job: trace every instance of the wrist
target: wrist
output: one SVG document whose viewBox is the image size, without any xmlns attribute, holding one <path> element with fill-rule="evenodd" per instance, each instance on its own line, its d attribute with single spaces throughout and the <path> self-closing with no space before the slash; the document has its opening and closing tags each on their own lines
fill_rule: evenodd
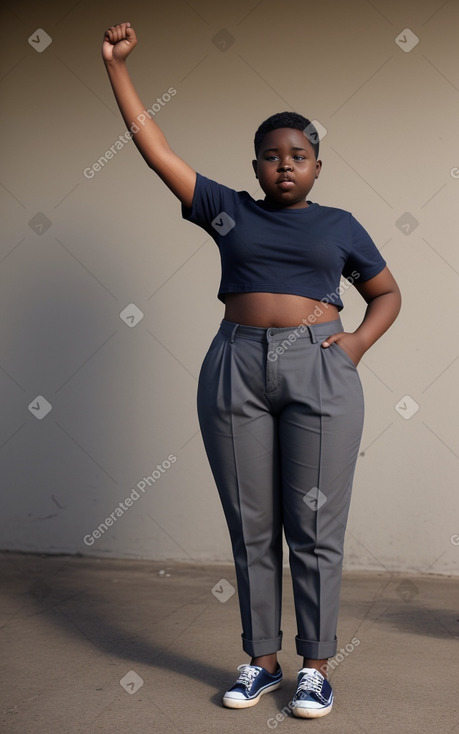
<svg viewBox="0 0 459 734">
<path fill-rule="evenodd" d="M 353 332 L 353 335 L 357 345 L 362 354 L 366 352 L 372 345 L 375 342 L 369 338 L 368 334 L 361 330 L 361 326 Z"/>
<path fill-rule="evenodd" d="M 109 70 L 116 71 L 120 69 L 126 68 L 126 60 L 124 59 L 121 60 L 113 59 L 110 60 L 104 59 L 104 63 L 108 71 Z"/>
</svg>

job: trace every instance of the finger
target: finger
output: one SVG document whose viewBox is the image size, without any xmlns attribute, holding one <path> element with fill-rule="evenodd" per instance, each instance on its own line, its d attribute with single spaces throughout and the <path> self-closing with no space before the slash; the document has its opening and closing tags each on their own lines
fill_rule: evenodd
<svg viewBox="0 0 459 734">
<path fill-rule="evenodd" d="M 116 43 L 123 39 L 124 34 L 123 32 L 120 24 L 117 25 L 112 28 L 114 41 Z"/>
<path fill-rule="evenodd" d="M 126 38 L 127 35 L 132 35 L 133 31 L 129 22 L 119 24 L 115 24 L 106 30 L 106 34 L 111 42 L 115 43 Z M 127 32 L 130 31 L 130 33 Z"/>
<path fill-rule="evenodd" d="M 342 336 L 342 332 L 331 335 L 324 340 L 321 345 L 326 348 L 327 347 L 328 347 L 335 342 Z"/>
<path fill-rule="evenodd" d="M 117 42 L 117 33 L 116 26 L 112 26 L 105 31 L 105 35 L 109 42 L 113 44 Z"/>
<path fill-rule="evenodd" d="M 129 41 L 137 41 L 137 39 L 136 34 L 134 30 L 130 25 L 127 30 L 127 37 Z"/>
<path fill-rule="evenodd" d="M 128 28 L 130 28 L 130 24 L 126 22 L 116 25 L 116 29 L 121 38 L 123 39 L 127 36 L 126 35 Z"/>
</svg>

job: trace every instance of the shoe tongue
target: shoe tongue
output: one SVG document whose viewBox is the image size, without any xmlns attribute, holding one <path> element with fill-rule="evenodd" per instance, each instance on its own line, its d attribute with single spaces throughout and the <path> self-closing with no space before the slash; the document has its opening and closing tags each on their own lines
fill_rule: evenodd
<svg viewBox="0 0 459 734">
<path fill-rule="evenodd" d="M 241 675 L 249 676 L 254 676 L 256 671 L 257 675 L 263 669 L 259 666 L 256 666 L 248 664 L 246 665 L 242 665 L 238 667 L 238 671 L 239 669 L 241 671 Z"/>
<path fill-rule="evenodd" d="M 298 675 L 301 677 L 306 674 L 314 675 L 312 674 L 317 673 L 318 673 L 321 675 L 320 671 L 316 670 L 318 669 L 305 667 L 300 670 Z"/>
</svg>

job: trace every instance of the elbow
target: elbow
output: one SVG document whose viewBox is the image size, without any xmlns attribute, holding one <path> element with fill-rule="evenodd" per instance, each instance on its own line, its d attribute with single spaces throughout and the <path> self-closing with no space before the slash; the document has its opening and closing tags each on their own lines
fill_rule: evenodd
<svg viewBox="0 0 459 734">
<path fill-rule="evenodd" d="M 396 317 L 397 317 L 401 310 L 402 304 L 402 297 L 400 289 L 396 283 L 395 286 L 393 293 L 394 306 L 396 311 L 395 316 Z"/>
</svg>

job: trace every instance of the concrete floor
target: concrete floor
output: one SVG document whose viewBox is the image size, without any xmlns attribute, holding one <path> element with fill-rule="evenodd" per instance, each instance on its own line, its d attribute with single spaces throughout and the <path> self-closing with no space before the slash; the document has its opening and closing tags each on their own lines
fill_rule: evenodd
<svg viewBox="0 0 459 734">
<path fill-rule="evenodd" d="M 419 576 L 382 573 L 344 573 L 337 646 L 344 651 L 337 656 L 330 679 L 336 695 L 332 712 L 321 720 L 300 720 L 288 715 L 288 704 L 293 694 L 300 661 L 294 649 L 295 624 L 289 575 L 286 571 L 283 620 L 284 648 L 280 655 L 285 681 L 280 689 L 263 697 L 256 707 L 239 711 L 221 707 L 221 696 L 237 677 L 237 665 L 249 660 L 241 650 L 239 613 L 232 565 L 195 565 L 58 556 L 41 556 L 0 553 L 1 701 L 1 734 L 163 733 L 168 734 L 266 732 L 276 729 L 283 734 L 310 730 L 343 734 L 459 733 L 458 695 L 459 687 L 459 578 L 424 574 Z"/>
</svg>

